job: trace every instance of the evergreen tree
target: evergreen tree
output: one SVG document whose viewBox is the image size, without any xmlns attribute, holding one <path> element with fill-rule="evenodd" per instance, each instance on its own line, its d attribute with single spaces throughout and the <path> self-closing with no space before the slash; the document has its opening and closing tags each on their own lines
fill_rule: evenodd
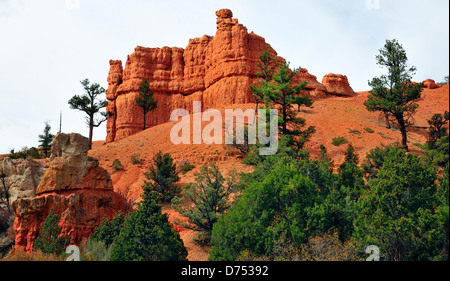
<svg viewBox="0 0 450 281">
<path fill-rule="evenodd" d="M 292 143 L 296 145 L 298 149 L 301 149 L 310 138 L 315 131 L 315 127 L 311 126 L 304 130 L 301 129 L 305 126 L 305 119 L 297 116 L 297 112 L 294 111 L 294 105 L 300 106 L 304 104 L 305 100 L 299 98 L 302 91 L 307 84 L 307 81 L 294 85 L 293 79 L 300 69 L 289 70 L 289 64 L 284 62 L 273 79 L 274 82 L 268 85 L 268 90 L 265 97 L 266 106 L 279 107 L 279 121 L 280 133 L 283 135 L 290 136 Z"/>
<path fill-rule="evenodd" d="M 150 166 L 148 173 L 145 173 L 146 178 L 152 181 L 146 182 L 146 186 L 150 188 L 150 190 L 157 192 L 159 197 L 162 202 L 170 202 L 175 195 L 175 194 L 179 193 L 179 188 L 175 185 L 180 179 L 177 169 L 176 165 L 173 160 L 173 159 L 169 153 L 163 155 L 160 150 L 153 158 L 154 165 Z"/>
<path fill-rule="evenodd" d="M 363 172 L 358 166 L 359 160 L 357 155 L 352 144 L 349 144 L 346 152 L 345 153 L 345 159 L 343 163 L 339 166 L 338 171 L 340 177 L 340 181 L 341 185 L 349 188 L 353 199 L 358 198 L 359 192 L 363 189 L 364 185 Z"/>
<path fill-rule="evenodd" d="M 72 109 L 81 111 L 87 114 L 86 121 L 89 128 L 89 148 L 92 148 L 93 132 L 94 127 L 98 127 L 107 120 L 107 116 L 106 112 L 100 112 L 101 109 L 106 107 L 108 103 L 107 100 L 98 100 L 98 97 L 107 91 L 97 83 L 90 84 L 90 80 L 86 79 L 80 82 L 81 83 L 86 94 L 81 96 L 77 95 L 73 96 L 69 101 L 70 108 Z M 95 120 L 95 116 L 99 113 L 101 116 L 101 118 Z"/>
<path fill-rule="evenodd" d="M 136 104 L 143 109 L 143 130 L 147 129 L 146 128 L 146 114 L 151 111 L 155 110 L 157 106 L 157 101 L 154 100 L 153 96 L 154 94 L 152 90 L 151 92 L 150 86 L 148 80 L 144 78 L 141 83 L 140 87 L 139 88 L 139 95 L 136 99 Z"/>
<path fill-rule="evenodd" d="M 411 83 L 411 79 L 417 69 L 413 66 L 409 67 L 407 63 L 408 59 L 405 51 L 399 41 L 395 40 L 387 40 L 384 48 L 379 50 L 380 54 L 376 56 L 377 64 L 382 67 L 386 67 L 388 71 L 387 75 L 383 75 L 372 79 L 369 84 L 372 89 L 369 94 L 368 99 L 364 104 L 369 111 L 380 111 L 384 113 L 387 119 L 391 116 L 395 119 L 399 127 L 402 136 L 402 140 L 401 144 L 404 149 L 408 150 L 407 139 L 407 127 L 411 124 L 409 120 L 415 112 L 418 106 L 417 102 L 421 97 L 421 93 L 424 86 L 420 84 Z"/>
<path fill-rule="evenodd" d="M 172 201 L 172 205 L 174 209 L 189 219 L 189 224 L 180 224 L 184 227 L 192 229 L 200 232 L 197 239 L 200 243 L 209 244 L 214 223 L 227 211 L 230 206 L 229 196 L 234 189 L 236 178 L 232 176 L 226 180 L 221 174 L 217 165 L 213 163 L 209 165 L 204 165 L 201 170 L 200 174 L 196 177 L 195 182 L 184 188 L 184 193 L 186 197 L 175 197 Z"/>
<path fill-rule="evenodd" d="M 124 226 L 119 235 L 112 244 L 111 261 L 186 261 L 187 255 L 187 251 L 178 233 L 174 230 L 169 222 L 167 214 L 162 214 L 161 206 L 157 204 L 157 195 L 147 187 L 144 187 L 144 192 L 142 196 L 142 201 L 139 203 L 138 210 L 128 215 L 125 221 Z"/>
<path fill-rule="evenodd" d="M 122 228 L 123 228 L 126 216 L 121 212 L 120 212 L 111 220 L 106 219 L 108 218 L 104 218 L 96 229 L 94 233 L 90 238 L 104 243 L 106 247 L 111 246 L 114 241 L 119 235 Z"/>
<path fill-rule="evenodd" d="M 34 250 L 40 250 L 46 254 L 53 254 L 58 255 L 62 254 L 67 246 L 69 245 L 71 238 L 69 235 L 65 235 L 61 236 L 61 229 L 58 225 L 60 219 L 60 215 L 55 215 L 53 209 L 51 209 L 49 214 L 46 219 L 42 225 L 42 228 L 39 232 L 39 236 L 34 242 Z"/>
<path fill-rule="evenodd" d="M 256 113 L 259 107 L 259 103 L 263 102 L 266 95 L 267 94 L 268 84 L 272 79 L 276 69 L 280 64 L 273 54 L 270 51 L 270 47 L 267 45 L 264 51 L 260 54 L 259 59 L 257 63 L 257 67 L 259 71 L 255 73 L 258 78 L 258 85 L 250 85 L 251 92 L 255 99 L 256 105 Z"/>
<path fill-rule="evenodd" d="M 50 133 L 51 127 L 49 123 L 50 122 L 45 122 L 45 126 L 43 134 L 39 135 L 39 143 L 40 143 L 39 147 L 42 148 L 43 153 L 45 157 L 48 157 L 49 155 L 49 151 L 51 150 L 51 146 L 54 135 Z"/>
<path fill-rule="evenodd" d="M 369 181 L 369 188 L 363 191 L 355 207 L 357 216 L 354 222 L 355 229 L 354 236 L 356 240 L 363 249 L 370 245 L 378 246 L 385 260 L 404 261 L 427 260 L 434 259 L 440 252 L 444 228 L 435 209 L 438 203 L 436 193 L 436 172 L 431 164 L 412 154 L 406 154 L 404 150 L 397 148 L 390 152 L 376 178 Z"/>
<path fill-rule="evenodd" d="M 427 121 L 429 125 L 429 129 L 428 134 L 429 138 L 428 142 L 431 146 L 432 145 L 437 141 L 447 134 L 447 129 L 443 127 L 448 123 L 449 119 L 450 121 L 450 116 L 448 111 L 444 111 L 446 112 L 443 114 L 434 114 L 431 119 Z"/>
</svg>

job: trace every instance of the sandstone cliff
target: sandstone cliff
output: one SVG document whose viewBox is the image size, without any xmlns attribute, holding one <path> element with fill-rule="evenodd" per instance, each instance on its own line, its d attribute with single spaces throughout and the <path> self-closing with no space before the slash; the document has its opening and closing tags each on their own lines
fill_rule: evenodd
<svg viewBox="0 0 450 281">
<path fill-rule="evenodd" d="M 98 165 L 98 160 L 87 156 L 88 148 L 88 139 L 77 134 L 59 134 L 53 139 L 52 152 L 49 167 L 46 171 L 36 191 L 37 196 L 33 198 L 24 198 L 15 200 L 12 205 L 15 216 L 14 229 L 16 233 L 14 250 L 22 246 L 26 251 L 31 251 L 42 224 L 52 208 L 56 214 L 61 215 L 60 226 L 63 234 L 71 235 L 71 244 L 77 244 L 84 238 L 89 237 L 100 223 L 103 217 L 113 218 L 120 210 L 125 213 L 131 210 L 123 196 L 114 192 L 109 173 Z"/>
<path fill-rule="evenodd" d="M 220 108 L 234 104 L 242 104 L 254 102 L 248 86 L 255 80 L 256 66 L 260 54 L 267 45 L 264 38 L 248 31 L 246 27 L 239 23 L 230 10 L 224 9 L 216 12 L 217 20 L 217 30 L 214 37 L 206 35 L 200 38 L 191 39 L 186 49 L 165 47 L 161 48 L 152 48 L 136 47 L 132 54 L 128 56 L 124 68 L 121 61 L 111 59 L 108 80 L 107 98 L 109 102 L 107 111 L 112 113 L 107 124 L 107 142 L 117 141 L 141 131 L 143 126 L 143 112 L 135 103 L 141 81 L 145 77 L 150 83 L 150 87 L 154 92 L 154 98 L 159 102 L 156 110 L 147 114 L 146 124 L 150 127 L 169 121 L 171 111 L 178 108 L 185 109 L 192 113 L 192 101 L 202 101 L 202 111 L 211 108 Z M 326 96 L 327 88 L 317 81 L 317 77 L 311 74 L 303 67 L 295 79 L 299 82 L 304 80 L 308 81 L 304 94 L 319 98 Z M 270 50 L 276 55 L 275 50 Z"/>
</svg>

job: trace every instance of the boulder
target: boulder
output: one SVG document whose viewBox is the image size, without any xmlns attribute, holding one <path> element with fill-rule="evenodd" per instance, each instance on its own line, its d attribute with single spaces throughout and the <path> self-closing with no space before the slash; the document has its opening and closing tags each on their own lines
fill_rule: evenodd
<svg viewBox="0 0 450 281">
<path fill-rule="evenodd" d="M 63 234 L 71 235 L 71 244 L 79 244 L 83 238 L 88 238 L 94 231 L 104 217 L 111 219 L 119 212 L 127 213 L 132 209 L 122 196 L 114 192 L 110 176 L 107 171 L 99 166 L 98 160 L 87 156 L 89 144 L 88 139 L 78 134 L 66 134 L 58 133 L 53 140 L 49 167 L 45 172 L 36 191 L 37 196 L 32 198 L 23 198 L 15 200 L 12 205 L 15 217 L 14 228 L 16 233 L 14 251 L 20 247 L 28 251 L 32 251 L 34 241 L 38 236 L 42 224 L 52 208 L 56 214 L 61 215 L 60 226 Z"/>
<path fill-rule="evenodd" d="M 346 75 L 334 74 L 331 74 L 331 73 L 324 76 L 322 82 L 323 86 L 326 88 L 326 92 L 331 95 L 347 97 L 351 97 L 356 95 L 349 83 Z"/>
</svg>

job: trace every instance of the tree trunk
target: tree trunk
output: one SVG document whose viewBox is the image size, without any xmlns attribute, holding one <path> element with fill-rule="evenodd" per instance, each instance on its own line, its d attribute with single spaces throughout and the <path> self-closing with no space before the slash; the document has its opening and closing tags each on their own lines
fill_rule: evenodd
<svg viewBox="0 0 450 281">
<path fill-rule="evenodd" d="M 143 130 L 147 129 L 146 128 L 146 113 L 144 110 L 143 124 Z"/>
<path fill-rule="evenodd" d="M 386 124 L 386 127 L 389 129 L 391 129 L 390 121 L 389 120 L 389 113 L 386 111 L 384 111 L 385 120 Z"/>
<path fill-rule="evenodd" d="M 89 149 L 92 149 L 93 131 L 94 127 L 93 120 L 93 116 L 90 117 L 89 128 Z"/>
<path fill-rule="evenodd" d="M 396 116 L 399 126 L 399 128 L 401 132 L 402 139 L 401 144 L 402 148 L 403 148 L 407 151 L 408 151 L 407 138 L 407 133 L 405 121 L 404 122 L 403 116 L 398 116 L 397 118 Z"/>
</svg>

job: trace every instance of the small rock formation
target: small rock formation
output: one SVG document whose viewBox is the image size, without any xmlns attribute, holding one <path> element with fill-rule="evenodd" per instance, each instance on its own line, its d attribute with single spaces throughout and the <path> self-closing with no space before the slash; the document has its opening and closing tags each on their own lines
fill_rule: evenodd
<svg viewBox="0 0 450 281">
<path fill-rule="evenodd" d="M 58 133 L 53 140 L 49 167 L 44 174 L 36 192 L 38 197 L 15 200 L 12 206 L 15 216 L 14 229 L 16 233 L 14 250 L 22 247 L 27 251 L 32 251 L 34 241 L 37 237 L 42 224 L 52 209 L 61 216 L 60 226 L 63 234 L 71 235 L 71 244 L 78 244 L 82 239 L 90 236 L 104 217 L 112 218 L 120 211 L 126 213 L 130 211 L 130 207 L 122 196 L 114 192 L 109 174 L 103 168 L 99 167 L 98 160 L 87 157 L 88 145 L 88 139 L 78 134 L 64 134 Z"/>
<path fill-rule="evenodd" d="M 338 74 L 333 74 L 331 73 L 324 76 L 322 82 L 323 86 L 325 86 L 327 93 L 333 95 L 347 97 L 351 97 L 356 95 L 352 88 L 350 86 L 347 76 Z"/>
<path fill-rule="evenodd" d="M 434 89 L 439 88 L 439 85 L 436 84 L 434 80 L 430 79 L 426 79 L 428 80 L 423 81 L 423 83 L 425 87 L 426 88 L 430 89 Z"/>
<path fill-rule="evenodd" d="M 138 95 L 140 83 L 144 77 L 150 82 L 150 86 L 158 103 L 157 110 L 148 113 L 146 123 L 149 127 L 168 122 L 172 111 L 179 108 L 187 110 L 192 113 L 192 101 L 202 101 L 202 110 L 213 108 L 222 108 L 229 105 L 250 103 L 254 102 L 249 86 L 256 79 L 257 63 L 260 54 L 268 45 L 264 38 L 248 31 L 246 27 L 233 18 L 233 13 L 227 9 L 223 9 L 216 12 L 217 20 L 217 30 L 215 36 L 204 36 L 200 38 L 191 39 L 186 49 L 165 47 L 161 48 L 152 48 L 136 47 L 132 54 L 128 56 L 124 69 L 121 61 L 111 59 L 108 80 L 107 98 L 109 102 L 106 110 L 111 113 L 107 123 L 107 142 L 117 141 L 142 131 L 143 123 L 143 112 L 136 104 L 135 100 Z M 326 88 L 318 82 L 316 77 L 308 73 L 307 69 L 302 69 L 296 78 L 300 82 L 307 79 L 308 83 L 305 89 L 305 94 L 319 98 L 326 95 Z M 277 54 L 271 47 L 270 52 Z"/>
</svg>

